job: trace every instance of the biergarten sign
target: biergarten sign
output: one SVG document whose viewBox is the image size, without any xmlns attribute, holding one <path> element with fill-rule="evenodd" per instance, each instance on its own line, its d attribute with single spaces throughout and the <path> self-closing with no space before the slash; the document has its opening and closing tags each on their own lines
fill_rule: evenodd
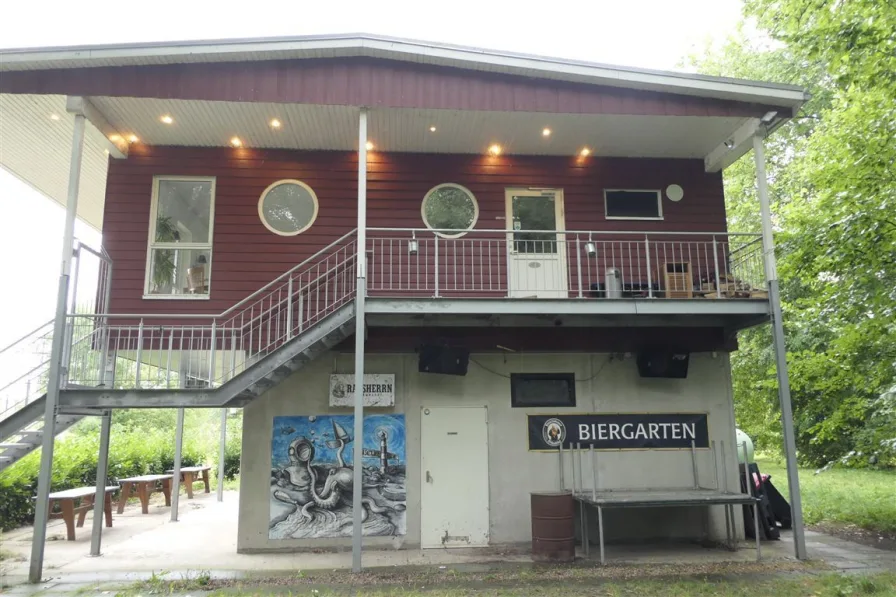
<svg viewBox="0 0 896 597">
<path fill-rule="evenodd" d="M 395 395 L 395 374 L 364 374 L 363 395 L 363 406 L 368 407 L 388 407 L 394 405 Z M 330 374 L 329 405 L 337 407 L 354 407 L 355 383 L 355 374 Z"/>
<path fill-rule="evenodd" d="M 707 415 L 703 413 L 685 414 L 586 414 L 528 415 L 528 446 L 530 451 L 558 450 L 562 444 L 564 450 L 578 444 L 585 449 L 592 447 L 597 450 L 626 449 L 690 449 L 693 441 L 696 448 L 709 448 L 709 440 Z"/>
</svg>

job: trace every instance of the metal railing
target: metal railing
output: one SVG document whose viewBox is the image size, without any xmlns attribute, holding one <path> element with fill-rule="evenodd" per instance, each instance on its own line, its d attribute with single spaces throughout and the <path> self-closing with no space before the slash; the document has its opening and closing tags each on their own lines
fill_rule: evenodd
<svg viewBox="0 0 896 597">
<path fill-rule="evenodd" d="M 628 232 L 473 230 L 460 237 L 450 238 L 426 229 L 373 228 L 368 233 L 368 295 L 375 296 L 491 297 L 496 298 L 611 298 L 644 297 L 651 298 L 748 297 L 766 289 L 760 236 L 752 234 L 667 232 Z"/>
<path fill-rule="evenodd" d="M 353 230 L 317 252 L 222 313 L 207 315 L 185 314 L 126 314 L 70 315 L 75 327 L 90 327 L 93 331 L 71 346 L 68 383 L 81 386 L 109 385 L 121 389 L 212 388 L 228 381 L 353 299 L 356 286 L 356 236 Z"/>
</svg>

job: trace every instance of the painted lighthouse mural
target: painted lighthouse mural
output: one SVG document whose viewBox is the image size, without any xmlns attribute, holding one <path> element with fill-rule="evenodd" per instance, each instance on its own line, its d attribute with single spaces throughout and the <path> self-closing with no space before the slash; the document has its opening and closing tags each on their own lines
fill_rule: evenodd
<svg viewBox="0 0 896 597">
<path fill-rule="evenodd" d="M 346 415 L 275 416 L 273 427 L 269 537 L 273 539 L 299 539 L 349 537 L 352 533 L 353 517 L 352 500 L 354 467 L 353 456 L 353 416 Z M 378 414 L 364 417 L 362 444 L 362 508 L 363 534 L 369 536 L 406 535 L 406 474 L 405 421 L 403 414 Z"/>
</svg>

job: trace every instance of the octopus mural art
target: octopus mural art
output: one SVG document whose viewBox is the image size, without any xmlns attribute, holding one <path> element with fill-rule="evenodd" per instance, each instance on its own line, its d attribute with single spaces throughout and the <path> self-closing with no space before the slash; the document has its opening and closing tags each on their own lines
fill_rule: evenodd
<svg viewBox="0 0 896 597">
<path fill-rule="evenodd" d="M 354 439 L 347 430 L 353 429 L 353 417 L 342 415 L 274 417 L 272 444 L 271 499 L 269 534 L 270 539 L 291 539 L 345 537 L 352 535 L 353 515 L 352 505 L 354 470 L 352 443 Z M 406 534 L 405 428 L 403 415 L 372 415 L 364 418 L 362 445 L 362 514 L 363 534 L 370 536 L 396 536 Z"/>
</svg>

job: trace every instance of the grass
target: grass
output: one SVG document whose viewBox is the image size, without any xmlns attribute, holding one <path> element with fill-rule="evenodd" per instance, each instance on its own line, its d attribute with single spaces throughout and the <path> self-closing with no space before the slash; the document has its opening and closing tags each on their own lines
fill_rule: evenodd
<svg viewBox="0 0 896 597">
<path fill-rule="evenodd" d="M 896 536 L 896 471 L 833 468 L 816 475 L 813 469 L 800 469 L 799 472 L 804 519 L 807 524 L 853 525 L 865 529 Z M 756 458 L 761 472 L 771 475 L 773 484 L 784 496 L 788 497 L 788 486 L 785 468 L 782 462 L 766 458 Z"/>
<path fill-rule="evenodd" d="M 766 594 L 778 597 L 821 597 L 896 596 L 896 573 L 886 573 L 864 576 L 835 574 L 761 575 L 716 575 L 656 578 L 603 578 L 595 575 L 579 574 L 563 579 L 551 578 L 555 575 L 524 574 L 519 571 L 512 575 L 503 574 L 498 580 L 471 580 L 464 574 L 444 574 L 442 580 L 412 581 L 404 584 L 370 585 L 364 582 L 336 585 L 306 584 L 289 577 L 253 582 L 251 586 L 236 584 L 220 587 L 213 581 L 202 584 L 174 580 L 167 585 L 160 579 L 152 580 L 115 593 L 119 597 L 134 597 L 146 595 L 185 594 L 189 591 L 202 591 L 202 596 L 226 596 L 301 595 L 317 597 L 357 596 L 362 597 L 530 597 L 549 595 L 553 597 L 752 597 Z"/>
</svg>

